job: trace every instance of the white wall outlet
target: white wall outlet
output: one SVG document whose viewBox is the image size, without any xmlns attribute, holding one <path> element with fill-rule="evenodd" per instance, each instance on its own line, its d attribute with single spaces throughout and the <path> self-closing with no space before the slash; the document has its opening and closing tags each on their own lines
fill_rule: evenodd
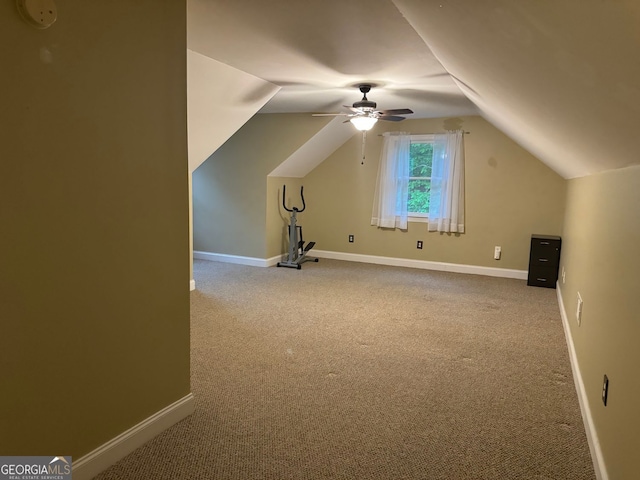
<svg viewBox="0 0 640 480">
<path fill-rule="evenodd" d="M 577 295 L 576 320 L 577 318 L 578 325 L 581 325 L 581 318 L 583 307 L 583 301 L 579 292 L 578 291 Z"/>
<path fill-rule="evenodd" d="M 499 260 L 501 257 L 501 246 L 495 246 L 494 251 L 494 258 L 495 260 Z"/>
<path fill-rule="evenodd" d="M 562 282 L 563 286 L 565 283 L 565 279 L 566 275 L 565 268 L 563 265 L 562 270 L 562 275 L 561 273 Z"/>
</svg>

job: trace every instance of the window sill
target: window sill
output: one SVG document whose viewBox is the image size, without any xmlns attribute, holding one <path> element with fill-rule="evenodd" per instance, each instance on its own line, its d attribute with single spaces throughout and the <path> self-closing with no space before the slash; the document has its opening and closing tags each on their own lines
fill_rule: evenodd
<svg viewBox="0 0 640 480">
<path fill-rule="evenodd" d="M 428 217 L 424 216 L 419 217 L 415 216 L 409 216 L 408 218 L 408 222 L 417 223 L 428 223 L 429 220 Z"/>
</svg>

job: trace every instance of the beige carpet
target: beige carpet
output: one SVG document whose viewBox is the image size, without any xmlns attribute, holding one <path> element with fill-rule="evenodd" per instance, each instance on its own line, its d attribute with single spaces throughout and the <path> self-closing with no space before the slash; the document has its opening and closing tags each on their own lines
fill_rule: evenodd
<svg viewBox="0 0 640 480">
<path fill-rule="evenodd" d="M 325 260 L 305 264 L 302 270 L 250 267 L 197 260 L 194 265 L 197 291 L 192 292 L 192 388 L 196 401 L 196 412 L 104 472 L 98 479 L 533 479 L 582 480 L 595 478 L 578 404 L 554 290 L 526 286 L 524 281 Z"/>
</svg>

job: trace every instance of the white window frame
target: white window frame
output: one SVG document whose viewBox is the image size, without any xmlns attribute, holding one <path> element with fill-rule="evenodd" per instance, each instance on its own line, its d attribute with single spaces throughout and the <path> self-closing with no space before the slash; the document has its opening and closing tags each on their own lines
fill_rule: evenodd
<svg viewBox="0 0 640 480">
<path fill-rule="evenodd" d="M 433 146 L 435 138 L 434 134 L 411 134 L 410 137 L 411 144 L 418 143 L 429 143 Z M 408 216 L 410 221 L 418 223 L 428 223 L 428 213 L 412 212 L 408 212 Z M 413 180 L 417 180 L 426 179 L 431 180 L 431 177 L 409 177 L 409 181 Z"/>
</svg>

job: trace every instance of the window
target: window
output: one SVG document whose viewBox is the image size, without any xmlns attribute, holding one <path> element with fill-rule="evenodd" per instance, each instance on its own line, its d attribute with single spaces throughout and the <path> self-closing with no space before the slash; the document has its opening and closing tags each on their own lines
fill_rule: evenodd
<svg viewBox="0 0 640 480">
<path fill-rule="evenodd" d="M 408 186 L 408 214 L 411 217 L 424 218 L 428 217 L 431 185 L 431 179 L 433 152 L 433 140 L 432 135 L 412 135 L 410 149 L 410 174 Z"/>
<path fill-rule="evenodd" d="M 409 217 L 415 222 L 428 222 L 428 231 L 464 233 L 464 157 L 463 130 L 457 130 L 439 134 L 412 135 L 402 132 L 385 132 L 384 136 L 372 211 L 371 224 L 383 228 L 395 228 L 407 230 Z"/>
</svg>

